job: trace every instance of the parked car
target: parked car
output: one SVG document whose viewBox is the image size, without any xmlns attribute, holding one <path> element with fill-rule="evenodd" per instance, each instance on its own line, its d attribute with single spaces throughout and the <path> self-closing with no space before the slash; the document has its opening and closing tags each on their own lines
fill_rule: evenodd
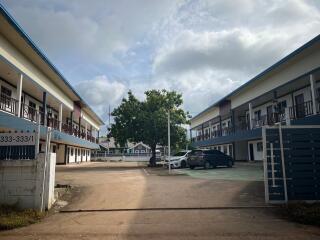
<svg viewBox="0 0 320 240">
<path fill-rule="evenodd" d="M 187 162 L 188 156 L 191 151 L 181 151 L 179 152 L 178 152 L 172 156 L 171 155 L 170 160 L 171 168 L 186 168 L 187 166 Z M 168 167 L 168 158 L 166 158 L 165 161 L 166 166 Z"/>
<path fill-rule="evenodd" d="M 188 164 L 191 169 L 193 169 L 196 167 L 204 167 L 205 169 L 214 168 L 218 166 L 223 166 L 232 167 L 234 162 L 232 157 L 229 156 L 217 150 L 193 150 L 189 155 L 188 160 Z"/>
</svg>

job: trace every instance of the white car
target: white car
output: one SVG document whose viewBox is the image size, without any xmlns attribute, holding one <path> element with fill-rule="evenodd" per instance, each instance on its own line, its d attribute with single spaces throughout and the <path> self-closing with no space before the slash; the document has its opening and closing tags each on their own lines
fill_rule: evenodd
<svg viewBox="0 0 320 240">
<path fill-rule="evenodd" d="M 187 162 L 188 154 L 192 151 L 182 151 L 178 152 L 170 157 L 171 168 L 186 168 L 187 166 Z M 166 157 L 165 162 L 165 166 L 166 164 L 168 168 L 168 157 Z"/>
</svg>

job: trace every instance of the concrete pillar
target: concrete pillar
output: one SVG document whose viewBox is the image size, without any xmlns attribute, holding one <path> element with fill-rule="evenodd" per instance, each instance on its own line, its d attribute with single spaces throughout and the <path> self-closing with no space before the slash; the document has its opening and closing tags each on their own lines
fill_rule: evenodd
<svg viewBox="0 0 320 240">
<path fill-rule="evenodd" d="M 232 131 L 234 134 L 236 130 L 235 127 L 235 115 L 234 110 L 231 110 L 231 119 Z"/>
<path fill-rule="evenodd" d="M 85 122 L 85 138 L 87 141 L 87 133 L 88 129 L 87 126 L 87 122 Z"/>
<path fill-rule="evenodd" d="M 60 103 L 59 110 L 59 131 L 62 131 L 62 117 L 63 105 L 64 104 Z"/>
<path fill-rule="evenodd" d="M 23 74 L 20 74 L 20 78 L 17 85 L 17 97 L 18 103 L 16 115 L 19 117 L 21 117 L 21 112 L 22 98 L 22 94 L 23 78 Z"/>
<path fill-rule="evenodd" d="M 70 121 L 71 121 L 70 125 L 71 133 L 69 134 L 73 135 L 73 111 L 71 111 L 70 114 Z"/>
<path fill-rule="evenodd" d="M 92 133 L 93 135 L 92 130 L 92 124 L 90 127 L 90 137 L 92 138 L 93 137 Z M 91 139 L 89 140 L 92 141 Z"/>
<path fill-rule="evenodd" d="M 78 135 L 79 134 L 78 138 L 79 136 L 81 139 L 81 117 L 80 115 L 78 125 L 79 131 Z"/>
<path fill-rule="evenodd" d="M 220 115 L 219 117 L 219 133 L 221 137 L 222 135 L 222 119 Z"/>
<path fill-rule="evenodd" d="M 204 140 L 204 128 L 203 124 L 201 125 L 202 129 L 201 132 L 202 136 L 201 140 Z"/>
<path fill-rule="evenodd" d="M 317 109 L 316 94 L 316 87 L 315 89 L 316 81 L 315 83 L 314 75 L 312 74 L 310 74 L 310 81 L 311 93 L 312 101 L 313 113 L 314 115 L 317 114 Z"/>
<path fill-rule="evenodd" d="M 287 106 L 285 109 L 285 117 L 286 125 L 289 125 L 287 126 L 291 125 L 291 123 L 289 109 Z"/>
<path fill-rule="evenodd" d="M 250 129 L 253 129 L 253 114 L 252 103 L 249 103 L 249 119 Z"/>
<path fill-rule="evenodd" d="M 42 105 L 43 111 L 43 122 L 44 126 L 47 126 L 47 93 L 45 92 L 43 92 L 43 103 L 42 101 L 43 107 Z"/>
</svg>

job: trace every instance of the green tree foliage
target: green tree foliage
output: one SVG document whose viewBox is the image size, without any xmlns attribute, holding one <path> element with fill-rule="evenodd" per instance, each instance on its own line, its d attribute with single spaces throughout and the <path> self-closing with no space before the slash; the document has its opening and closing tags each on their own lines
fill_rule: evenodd
<svg viewBox="0 0 320 240">
<path fill-rule="evenodd" d="M 187 112 L 185 112 L 180 108 L 183 102 L 182 95 L 174 91 L 158 90 L 145 91 L 146 98 L 144 101 L 140 101 L 133 95 L 131 91 L 128 92 L 128 97 L 123 99 L 121 104 L 117 108 L 113 110 L 112 115 L 114 117 L 114 121 L 109 130 L 110 130 L 109 137 L 114 137 L 116 144 L 117 144 L 123 147 L 128 142 L 142 142 L 150 146 L 152 152 L 152 156 L 150 159 L 150 166 L 154 166 L 155 164 L 156 145 L 167 146 L 168 142 L 167 141 L 167 121 L 168 111 L 170 111 L 170 115 L 171 123 L 170 127 L 171 133 L 171 147 L 174 149 L 178 149 L 187 143 L 186 138 L 186 131 L 182 126 L 188 123 L 187 116 Z"/>
</svg>

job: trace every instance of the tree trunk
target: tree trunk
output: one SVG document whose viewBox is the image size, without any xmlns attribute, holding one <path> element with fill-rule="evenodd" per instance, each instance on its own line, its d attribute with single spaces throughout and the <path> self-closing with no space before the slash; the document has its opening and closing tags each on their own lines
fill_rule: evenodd
<svg viewBox="0 0 320 240">
<path fill-rule="evenodd" d="M 156 167 L 156 146 L 151 146 L 152 155 L 149 161 L 149 166 L 152 167 Z"/>
</svg>

